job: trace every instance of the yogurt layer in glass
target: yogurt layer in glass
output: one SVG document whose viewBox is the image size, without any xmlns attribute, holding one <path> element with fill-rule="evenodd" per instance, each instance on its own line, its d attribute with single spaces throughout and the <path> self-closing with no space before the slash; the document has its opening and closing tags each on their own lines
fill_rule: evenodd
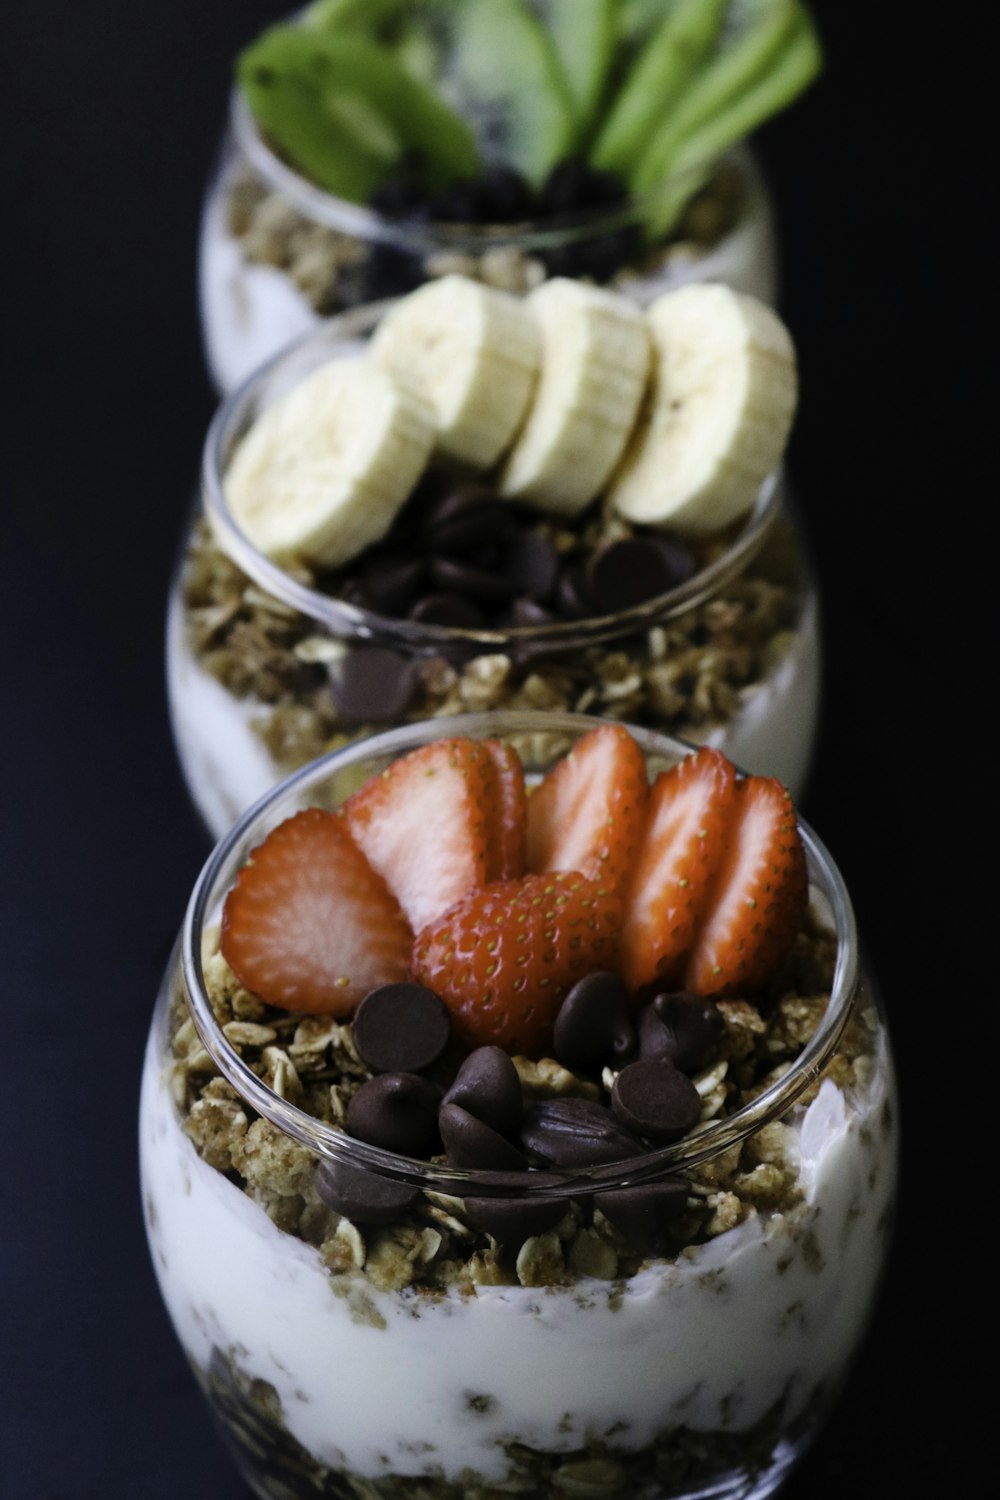
<svg viewBox="0 0 1000 1500">
<path fill-rule="evenodd" d="M 776 235 L 769 192 L 746 140 L 761 121 L 793 100 L 820 68 L 819 44 L 803 6 L 709 2 L 678 17 L 665 5 L 588 7 L 581 26 L 561 0 L 517 0 L 491 19 L 492 6 L 430 2 L 417 5 L 311 5 L 282 25 L 317 39 L 321 59 L 290 57 L 264 33 L 240 54 L 225 132 L 205 200 L 200 236 L 198 285 L 206 359 L 219 391 L 229 391 L 271 354 L 324 316 L 410 289 L 423 279 L 458 269 L 509 289 L 525 290 L 549 274 L 592 276 L 644 300 L 688 280 L 722 280 L 770 301 L 776 296 Z M 426 143 L 413 123 L 419 105 L 393 107 L 392 79 L 379 74 L 399 62 L 463 121 L 456 154 L 428 164 Z M 336 117 L 330 142 L 301 124 L 308 105 L 314 113 Z M 305 74 L 305 92 L 294 109 L 280 100 L 280 86 Z M 513 198 L 508 177 L 484 199 L 480 186 L 498 170 L 520 174 Z M 308 71 L 326 68 L 330 97 L 315 95 Z M 350 166 L 336 159 L 338 129 Z M 266 88 L 276 67 L 288 69 L 273 89 Z M 476 52 L 489 59 L 485 84 Z M 580 165 L 609 177 L 579 176 Z"/>
<path fill-rule="evenodd" d="M 510 1195 L 510 1176 L 394 1154 L 344 1133 L 328 1095 L 348 1096 L 368 1075 L 344 1021 L 278 1013 L 243 990 L 218 953 L 219 907 L 247 856 L 271 830 L 304 806 L 336 807 L 374 773 L 440 734 L 511 739 L 532 779 L 598 721 L 573 715 L 499 714 L 407 726 L 327 756 L 279 786 L 218 845 L 198 880 L 155 1010 L 142 1081 L 140 1128 L 143 1200 L 153 1262 L 171 1322 L 244 1476 L 260 1497 L 340 1496 L 482 1500 L 492 1496 L 764 1497 L 778 1489 L 835 1402 L 866 1329 L 883 1265 L 896 1181 L 897 1113 L 890 1043 L 872 977 L 863 970 L 851 901 L 825 845 L 802 823 L 811 907 L 786 972 L 765 1000 L 721 1002 L 727 1039 L 721 1057 L 693 1071 L 703 1114 L 693 1133 L 628 1160 L 564 1169 L 535 1188 L 522 1172 L 518 1196 L 558 1202 L 555 1227 L 505 1243 L 470 1226 L 468 1200 Z M 687 1208 L 671 1247 L 642 1251 L 600 1211 L 601 1193 L 660 1184 L 666 1176 L 685 1185 Z M 399 1216 L 359 1225 L 332 1211 L 316 1184 L 343 1163 L 413 1196 Z M 594 1089 L 550 1058 L 516 1059 L 526 1103 Z M 633 730 L 653 773 L 682 759 L 690 747 L 648 730 Z"/>
<path fill-rule="evenodd" d="M 357 358 L 393 301 L 338 315 L 295 342 L 221 403 L 205 442 L 201 489 L 173 581 L 168 614 L 166 652 L 170 712 L 179 758 L 194 804 L 216 837 L 276 780 L 310 759 L 361 735 L 402 721 L 484 709 L 568 709 L 644 723 L 722 749 L 738 765 L 778 776 L 798 798 L 807 776 L 816 728 L 821 684 L 821 637 L 817 588 L 782 473 L 768 476 L 748 517 L 701 547 L 685 579 L 635 604 L 584 608 L 571 619 L 543 613 L 543 623 L 452 625 L 390 615 L 338 581 L 339 594 L 310 572 L 278 565 L 254 546 L 233 518 L 223 482 L 232 453 L 259 417 L 307 377 L 334 360 Z M 630 531 L 592 507 L 581 525 L 539 523 L 560 552 L 564 574 Z M 409 534 L 396 551 L 417 551 L 424 541 Z"/>
</svg>

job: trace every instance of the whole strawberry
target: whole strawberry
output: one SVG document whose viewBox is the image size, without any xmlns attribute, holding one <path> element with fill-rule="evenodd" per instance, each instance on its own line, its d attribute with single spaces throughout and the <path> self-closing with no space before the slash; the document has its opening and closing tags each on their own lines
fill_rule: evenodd
<svg viewBox="0 0 1000 1500">
<path fill-rule="evenodd" d="M 414 942 L 411 967 L 413 977 L 438 993 L 451 1012 L 454 1037 L 467 1047 L 495 1044 L 511 1052 L 539 1056 L 548 1048 L 555 1017 L 564 997 L 582 975 L 609 966 L 616 945 L 622 910 L 620 898 L 602 884 L 571 871 L 528 875 L 521 878 L 494 882 L 469 893 L 423 929 Z"/>
</svg>

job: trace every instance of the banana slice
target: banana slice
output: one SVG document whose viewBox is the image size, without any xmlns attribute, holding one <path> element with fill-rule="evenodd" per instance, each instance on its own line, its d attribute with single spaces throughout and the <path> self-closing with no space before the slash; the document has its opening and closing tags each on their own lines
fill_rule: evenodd
<svg viewBox="0 0 1000 1500">
<path fill-rule="evenodd" d="M 653 368 L 647 398 L 619 468 L 612 477 L 607 498 L 613 508 L 632 521 L 700 536 L 723 528 L 750 510 L 765 478 L 781 463 L 799 394 L 793 341 L 779 316 L 764 303 L 720 284 L 702 283 L 662 295 L 646 309 L 653 345 Z"/>
<path fill-rule="evenodd" d="M 435 410 L 437 453 L 477 469 L 490 468 L 511 441 L 524 416 L 537 375 L 540 343 L 535 321 L 522 299 L 456 273 L 426 283 L 400 300 L 383 319 L 369 344 L 369 356 L 378 366 L 421 393 Z"/>
<path fill-rule="evenodd" d="M 234 519 L 258 550 L 278 561 L 302 561 L 326 567 L 341 566 L 384 535 L 426 466 L 434 438 L 433 412 L 424 400 L 360 356 L 335 360 L 319 368 L 264 412 L 239 445 L 223 478 L 225 495 Z"/>
<path fill-rule="evenodd" d="M 623 295 L 565 278 L 555 278 L 543 283 L 526 298 L 541 328 L 542 354 L 540 375 L 526 420 L 498 475 L 499 493 L 555 515 L 575 516 L 598 494 L 623 451 L 638 410 L 647 377 L 650 354 L 649 333 L 641 310 Z"/>
</svg>

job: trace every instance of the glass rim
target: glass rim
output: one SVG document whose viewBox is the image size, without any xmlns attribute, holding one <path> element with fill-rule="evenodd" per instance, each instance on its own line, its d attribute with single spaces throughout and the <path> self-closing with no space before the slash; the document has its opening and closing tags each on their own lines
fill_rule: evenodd
<svg viewBox="0 0 1000 1500">
<path fill-rule="evenodd" d="M 363 204 L 340 197 L 314 183 L 281 158 L 261 134 L 240 88 L 232 87 L 229 102 L 229 128 L 239 150 L 269 186 L 313 222 L 369 242 L 378 241 L 405 249 L 447 253 L 482 253 L 497 249 L 546 250 L 637 223 L 689 181 L 691 197 L 704 184 L 706 169 L 713 173 L 724 160 L 748 170 L 748 150 L 740 144 L 707 163 L 698 163 L 668 177 L 639 196 L 600 209 L 502 225 L 484 225 L 438 220 L 422 223 L 386 215 Z M 739 227 L 743 216 L 704 252 L 711 255 Z"/>
<path fill-rule="evenodd" d="M 299 580 L 254 546 L 233 517 L 226 500 L 223 475 L 234 447 L 250 426 L 263 392 L 289 367 L 328 348 L 333 359 L 337 344 L 355 342 L 369 333 L 400 298 L 389 298 L 337 313 L 283 346 L 221 400 L 210 422 L 202 450 L 201 485 L 202 507 L 217 541 L 228 556 L 258 586 L 338 639 L 377 641 L 419 652 L 467 647 L 470 651 L 543 647 L 579 646 L 637 632 L 687 613 L 715 595 L 728 582 L 742 572 L 764 544 L 783 506 L 783 463 L 765 478 L 752 507 L 724 551 L 675 588 L 614 613 L 525 626 L 464 628 L 391 617 L 325 593 Z M 302 370 L 303 376 L 321 363 Z"/>
<path fill-rule="evenodd" d="M 320 757 L 284 779 L 255 802 L 216 845 L 198 874 L 186 909 L 179 942 L 181 974 L 193 1022 L 206 1051 L 241 1098 L 279 1130 L 305 1146 L 317 1158 L 364 1169 L 414 1187 L 443 1194 L 498 1198 L 559 1197 L 637 1185 L 694 1167 L 742 1141 L 785 1112 L 821 1074 L 841 1035 L 862 982 L 856 916 L 842 876 L 824 843 L 800 816 L 798 820 L 806 855 L 810 888 L 824 899 L 837 936 L 837 951 L 829 1001 L 815 1033 L 786 1071 L 755 1098 L 728 1117 L 708 1122 L 681 1140 L 616 1162 L 576 1168 L 545 1168 L 545 1182 L 533 1182 L 530 1169 L 514 1184 L 510 1172 L 450 1167 L 403 1155 L 360 1141 L 284 1099 L 252 1070 L 222 1030 L 210 1002 L 202 960 L 202 936 L 242 863 L 263 834 L 263 827 L 283 804 L 296 808 L 302 795 L 336 773 L 360 761 L 395 757 L 433 739 L 464 735 L 483 738 L 501 734 L 580 733 L 610 721 L 593 715 L 524 710 L 459 715 L 404 725 L 355 742 Z M 697 747 L 662 732 L 625 724 L 644 752 L 675 763 Z"/>
</svg>

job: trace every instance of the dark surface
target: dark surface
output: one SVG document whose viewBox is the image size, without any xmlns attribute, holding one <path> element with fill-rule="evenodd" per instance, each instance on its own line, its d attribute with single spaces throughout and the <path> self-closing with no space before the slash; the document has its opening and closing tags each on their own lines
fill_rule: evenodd
<svg viewBox="0 0 1000 1500">
<path fill-rule="evenodd" d="M 7 1025 L 2 1091 L 5 1174 L 0 1316 L 3 1338 L 1 1493 L 5 1500 L 246 1500 L 175 1343 L 146 1257 L 137 1184 L 135 1115 L 141 1054 L 153 996 L 206 845 L 179 778 L 166 718 L 161 647 L 167 583 L 214 402 L 201 361 L 195 299 L 195 231 L 236 47 L 281 8 L 258 0 L 34 4 L 8 7 L 4 187 L 5 419 L 0 545 L 4 695 L 0 971 Z M 995 1177 L 993 1141 L 977 1137 L 996 1075 L 987 1050 L 995 1043 L 994 792 L 991 747 L 971 720 L 995 680 L 995 615 L 984 567 L 995 509 L 995 355 L 988 337 L 997 245 L 984 243 L 977 210 L 992 189 L 959 100 L 941 92 L 956 74 L 943 19 L 932 34 L 899 43 L 897 7 L 818 6 L 829 53 L 825 81 L 761 138 L 785 245 L 783 309 L 799 345 L 803 395 L 789 465 L 823 585 L 827 650 L 824 726 L 805 812 L 843 867 L 887 1002 L 900 1065 L 905 1149 L 899 1229 L 879 1312 L 836 1417 L 787 1491 L 788 1500 L 973 1492 L 989 1433 L 968 1357 L 980 1343 L 995 1364 L 995 1239 L 984 1234 Z M 960 93 L 973 98 L 974 35 L 962 58 Z"/>
</svg>

